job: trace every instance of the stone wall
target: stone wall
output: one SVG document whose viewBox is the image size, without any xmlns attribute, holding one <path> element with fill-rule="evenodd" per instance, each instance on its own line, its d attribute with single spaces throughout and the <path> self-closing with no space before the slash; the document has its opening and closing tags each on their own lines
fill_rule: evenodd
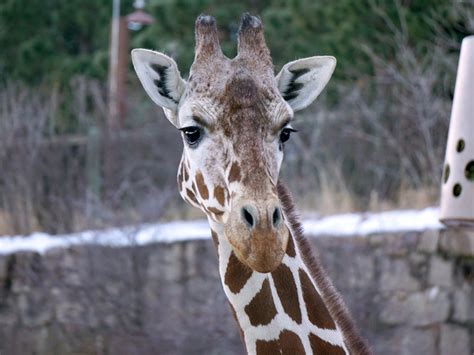
<svg viewBox="0 0 474 355">
<path fill-rule="evenodd" d="M 0 354 L 243 354 L 242 345 L 220 284 L 215 249 L 210 241 L 191 241 L 171 244 L 157 244 L 116 249 L 96 246 L 84 246 L 61 250 L 53 250 L 43 255 L 25 252 L 0 256 Z M 311 239 L 331 277 L 351 310 L 363 335 L 367 337 L 376 354 L 444 354 L 468 355 L 474 352 L 474 232 L 451 229 L 418 233 L 372 235 L 367 237 L 320 237 Z"/>
</svg>

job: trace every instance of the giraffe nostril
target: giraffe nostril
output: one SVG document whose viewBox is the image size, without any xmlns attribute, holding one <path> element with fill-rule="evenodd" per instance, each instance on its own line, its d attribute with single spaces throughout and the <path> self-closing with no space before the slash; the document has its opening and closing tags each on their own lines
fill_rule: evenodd
<svg viewBox="0 0 474 355">
<path fill-rule="evenodd" d="M 276 207 L 273 213 L 272 217 L 272 221 L 274 228 L 277 228 L 281 221 L 281 212 L 279 207 Z"/>
<path fill-rule="evenodd" d="M 255 223 L 255 220 L 252 214 L 247 207 L 242 207 L 242 214 L 243 218 L 247 225 L 251 228 L 253 228 Z"/>
</svg>

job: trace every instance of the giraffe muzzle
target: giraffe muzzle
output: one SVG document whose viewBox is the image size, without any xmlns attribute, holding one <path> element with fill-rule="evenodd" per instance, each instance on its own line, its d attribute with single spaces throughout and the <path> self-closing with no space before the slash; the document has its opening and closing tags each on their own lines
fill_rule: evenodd
<svg viewBox="0 0 474 355">
<path fill-rule="evenodd" d="M 280 203 L 276 195 L 269 199 L 253 201 L 245 199 L 240 199 L 233 204 L 229 219 L 224 228 L 224 232 L 236 255 L 240 261 L 255 271 L 265 273 L 273 271 L 280 265 L 286 250 L 289 235 L 287 227 L 283 221 L 283 217 Z"/>
</svg>

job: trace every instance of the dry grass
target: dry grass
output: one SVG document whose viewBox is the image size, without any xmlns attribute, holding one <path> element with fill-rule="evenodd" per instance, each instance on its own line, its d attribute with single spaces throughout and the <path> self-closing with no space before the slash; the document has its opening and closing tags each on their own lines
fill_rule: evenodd
<svg viewBox="0 0 474 355">
<path fill-rule="evenodd" d="M 437 205 L 439 201 L 437 190 L 427 187 L 415 190 L 413 189 L 405 189 L 398 192 L 397 200 L 384 199 L 380 198 L 379 194 L 374 190 L 370 193 L 367 205 L 361 206 L 357 197 L 348 193 L 332 188 L 327 188 L 309 193 L 303 197 L 297 198 L 298 206 L 303 216 L 310 218 L 316 216 L 323 216 L 335 214 L 358 212 L 379 212 L 400 209 L 422 209 L 428 207 Z"/>
<path fill-rule="evenodd" d="M 12 232 L 11 227 L 10 229 L 11 223 L 9 220 L 9 214 L 5 212 L 6 211 L 0 209 L 0 235 L 10 235 Z"/>
<path fill-rule="evenodd" d="M 0 208 L 0 236 L 5 235 L 18 235 L 14 228 L 14 224 L 12 221 L 14 217 L 6 210 Z M 34 216 L 30 214 L 28 218 L 30 224 L 31 222 L 29 233 L 42 231 L 41 227 Z"/>
<path fill-rule="evenodd" d="M 344 182 L 344 180 L 339 176 L 331 176 L 331 174 L 326 171 L 320 172 L 319 173 L 319 184 L 317 188 L 311 189 L 306 193 L 295 196 L 297 202 L 297 206 L 300 210 L 305 211 L 305 214 L 310 213 L 315 213 L 325 215 L 349 212 L 356 210 L 357 202 L 357 198 L 351 194 Z"/>
<path fill-rule="evenodd" d="M 406 188 L 400 189 L 397 200 L 395 204 L 397 208 L 406 209 L 421 209 L 429 206 L 438 205 L 440 197 L 440 191 L 438 188 L 430 187 L 426 187 L 418 189 Z"/>
</svg>

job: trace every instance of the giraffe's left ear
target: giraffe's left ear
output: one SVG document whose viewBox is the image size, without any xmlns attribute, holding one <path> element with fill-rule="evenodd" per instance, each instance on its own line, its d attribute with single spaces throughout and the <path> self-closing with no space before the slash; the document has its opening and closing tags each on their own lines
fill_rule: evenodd
<svg viewBox="0 0 474 355">
<path fill-rule="evenodd" d="M 307 107 L 314 101 L 324 88 L 330 79 L 335 68 L 336 64 L 336 59 L 331 56 L 315 56 L 294 61 L 287 63 L 276 77 L 278 88 L 283 98 L 287 101 L 294 111 L 298 111 Z"/>
<path fill-rule="evenodd" d="M 135 70 L 146 92 L 155 103 L 163 108 L 167 116 L 173 124 L 177 125 L 175 121 L 179 102 L 185 90 L 186 82 L 182 79 L 177 66 L 174 60 L 164 54 L 150 50 L 144 49 L 134 49 L 132 52 L 132 59 Z"/>
</svg>

